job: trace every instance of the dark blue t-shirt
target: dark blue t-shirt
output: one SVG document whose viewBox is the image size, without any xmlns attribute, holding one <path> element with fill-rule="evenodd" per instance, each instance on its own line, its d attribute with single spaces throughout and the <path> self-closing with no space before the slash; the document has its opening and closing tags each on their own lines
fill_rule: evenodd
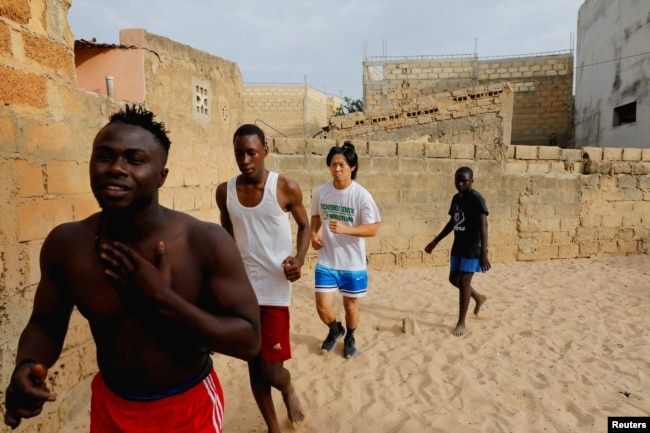
<svg viewBox="0 0 650 433">
<path fill-rule="evenodd" d="M 454 228 L 454 241 L 452 246 L 451 255 L 460 257 L 471 258 L 480 258 L 480 254 L 481 246 L 479 216 L 482 214 L 489 215 L 483 196 L 477 191 L 472 189 L 463 193 L 458 193 L 453 196 L 449 214 L 453 219 L 455 223 Z"/>
</svg>

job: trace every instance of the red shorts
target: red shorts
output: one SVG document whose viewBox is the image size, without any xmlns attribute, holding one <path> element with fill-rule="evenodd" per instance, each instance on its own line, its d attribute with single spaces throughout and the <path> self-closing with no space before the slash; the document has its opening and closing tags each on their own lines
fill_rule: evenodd
<svg viewBox="0 0 650 433">
<path fill-rule="evenodd" d="M 290 333 L 290 316 L 288 307 L 278 306 L 260 306 L 261 330 L 261 360 L 268 362 L 283 362 L 291 358 Z"/>
<path fill-rule="evenodd" d="M 158 433 L 163 432 L 186 433 L 222 433 L 224 403 L 223 392 L 215 371 L 211 369 L 210 373 L 200 382 L 184 392 L 155 400 L 144 402 L 127 400 L 120 397 L 107 388 L 100 373 L 95 376 L 91 386 L 92 390 L 90 418 L 90 433 Z"/>
</svg>

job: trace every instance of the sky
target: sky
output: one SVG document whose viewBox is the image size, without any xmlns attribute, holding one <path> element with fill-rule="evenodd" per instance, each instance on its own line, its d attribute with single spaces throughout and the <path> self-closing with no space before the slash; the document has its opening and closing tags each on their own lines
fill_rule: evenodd
<svg viewBox="0 0 650 433">
<path fill-rule="evenodd" d="M 329 95 L 362 99 L 362 62 L 373 57 L 414 57 L 478 53 L 478 58 L 532 54 L 575 49 L 578 11 L 584 0 L 332 0 L 326 1 L 304 0 L 73 0 L 67 17 L 75 39 L 95 39 L 100 43 L 119 44 L 119 30 L 129 28 L 143 28 L 147 31 L 237 63 L 245 83 L 305 83 Z"/>
</svg>

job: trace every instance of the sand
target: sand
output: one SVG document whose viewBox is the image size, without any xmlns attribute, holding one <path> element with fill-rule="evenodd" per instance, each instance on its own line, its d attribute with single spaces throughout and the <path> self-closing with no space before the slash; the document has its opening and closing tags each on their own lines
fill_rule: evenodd
<svg viewBox="0 0 650 433">
<path fill-rule="evenodd" d="M 325 433 L 458 432 L 586 433 L 607 431 L 607 416 L 650 416 L 650 256 L 634 256 L 494 264 L 490 272 L 475 275 L 474 287 L 489 297 L 481 312 L 487 320 L 473 319 L 471 303 L 465 336 L 455 337 L 451 334 L 457 319 L 458 303 L 457 290 L 448 283 L 446 267 L 370 271 L 370 292 L 361 302 L 361 321 L 356 336 L 360 353 L 356 358 L 343 359 L 341 341 L 333 353 L 324 356 L 319 349 L 327 330 L 316 315 L 313 298 L 313 276 L 308 272 L 295 284 L 292 310 L 292 337 L 293 359 L 284 364 L 291 372 L 307 417 L 297 431 Z M 263 432 L 267 431 L 249 389 L 245 362 L 217 355 L 215 364 L 226 394 L 225 433 Z M 291 431 L 279 392 L 274 391 L 274 400 L 284 431 Z M 420 332 L 413 334 L 403 333 L 403 318 L 412 319 Z M 336 306 L 342 318 L 341 301 Z"/>
</svg>

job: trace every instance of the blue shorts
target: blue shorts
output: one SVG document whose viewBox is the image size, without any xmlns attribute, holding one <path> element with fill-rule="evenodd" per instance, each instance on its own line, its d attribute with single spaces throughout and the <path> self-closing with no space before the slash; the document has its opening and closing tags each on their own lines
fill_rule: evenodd
<svg viewBox="0 0 650 433">
<path fill-rule="evenodd" d="M 450 256 L 450 269 L 453 273 L 454 271 L 458 272 L 471 273 L 478 272 L 482 272 L 479 259 L 475 258 L 467 258 L 455 256 Z"/>
<path fill-rule="evenodd" d="M 356 271 L 336 270 L 317 264 L 315 268 L 315 291 L 323 293 L 334 292 L 338 289 L 343 296 L 355 298 L 363 297 L 367 294 L 368 280 L 368 275 L 366 270 Z"/>
</svg>

